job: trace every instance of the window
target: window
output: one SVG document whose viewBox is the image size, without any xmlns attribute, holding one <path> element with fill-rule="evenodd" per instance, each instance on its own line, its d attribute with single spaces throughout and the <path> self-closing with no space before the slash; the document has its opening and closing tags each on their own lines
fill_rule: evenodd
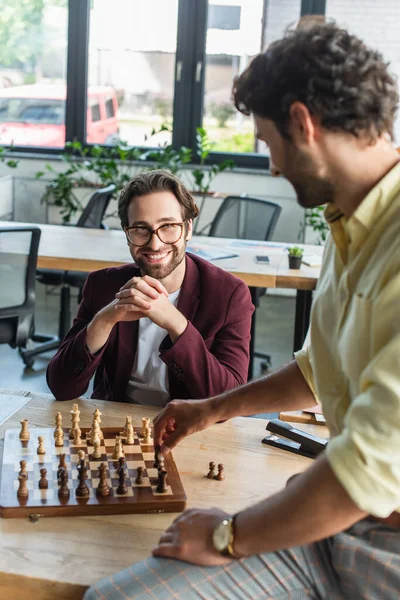
<svg viewBox="0 0 400 600">
<path fill-rule="evenodd" d="M 233 158 L 237 166 L 267 166 L 265 145 L 254 139 L 253 121 L 237 112 L 232 105 L 231 92 L 233 78 L 245 68 L 254 56 L 274 40 L 280 38 L 288 26 L 295 23 L 301 15 L 324 11 L 324 0 L 41 0 L 26 0 L 4 3 L 0 24 L 0 144 L 13 144 L 23 151 L 41 147 L 43 152 L 59 153 L 66 141 L 78 140 L 82 144 L 114 145 L 122 140 L 132 146 L 149 147 L 171 144 L 175 147 L 185 146 L 196 150 L 196 128 L 204 126 L 213 145 L 212 162 Z M 329 0 L 334 13 L 345 0 Z"/>
<path fill-rule="evenodd" d="M 206 44 L 205 81 L 202 123 L 214 145 L 214 150 L 226 153 L 251 153 L 268 154 L 265 145 L 256 140 L 254 134 L 253 119 L 240 114 L 232 104 L 231 93 L 233 79 L 247 67 L 254 56 L 263 50 L 268 44 L 282 36 L 286 27 L 297 21 L 300 15 L 300 0 L 283 3 L 278 0 L 209 0 Z"/>
<path fill-rule="evenodd" d="M 108 92 L 112 92 L 115 103 L 118 108 L 118 121 L 103 126 L 104 131 L 94 133 L 87 130 L 87 142 L 109 144 L 121 139 L 134 146 L 155 146 L 159 143 L 171 143 L 171 135 L 167 132 L 151 137 L 151 131 L 160 129 L 162 124 L 167 123 L 172 127 L 175 59 L 177 34 L 178 0 L 94 0 L 90 14 L 88 91 L 92 86 L 101 86 Z M 110 116 L 114 116 L 113 101 L 109 101 Z"/>
<path fill-rule="evenodd" d="M 115 113 L 114 108 L 113 101 L 112 99 L 108 99 L 105 104 L 106 112 L 106 117 L 109 118 L 115 117 Z"/>
<path fill-rule="evenodd" d="M 2 41 L 0 49 L 0 144 L 7 145 L 34 147 L 62 148 L 65 142 L 66 59 L 67 39 L 67 0 L 46 0 L 46 2 L 3 2 L 0 23 L 0 37 Z"/>
<path fill-rule="evenodd" d="M 91 118 L 92 122 L 96 122 L 101 120 L 100 109 L 100 108 L 99 104 L 95 104 L 91 106 Z"/>
</svg>

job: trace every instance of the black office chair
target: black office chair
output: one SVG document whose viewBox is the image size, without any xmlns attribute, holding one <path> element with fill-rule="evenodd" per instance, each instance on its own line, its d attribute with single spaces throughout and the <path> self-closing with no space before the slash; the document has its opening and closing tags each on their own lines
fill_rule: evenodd
<svg viewBox="0 0 400 600">
<path fill-rule="evenodd" d="M 37 257 L 41 230 L 37 227 L 22 226 L 24 227 L 0 227 L 0 344 L 8 344 L 13 348 L 18 348 L 20 352 L 25 346 L 32 332 L 36 297 L 35 292 Z"/>
<path fill-rule="evenodd" d="M 39 344 L 36 347 L 31 349 L 22 351 L 21 355 L 26 366 L 32 366 L 34 356 L 57 349 L 71 326 L 70 293 L 70 286 L 79 288 L 79 300 L 80 302 L 82 289 L 87 277 L 87 273 L 75 271 L 70 271 L 39 269 L 37 272 L 37 280 L 44 285 L 57 286 L 61 286 L 60 308 L 59 315 L 59 329 L 58 336 L 43 335 L 35 332 L 30 339 Z M 105 212 L 110 201 L 114 194 L 116 188 L 114 184 L 108 186 L 97 191 L 93 194 L 79 219 L 75 227 L 92 228 L 104 228 L 102 222 Z"/>
<path fill-rule="evenodd" d="M 260 198 L 253 198 L 246 196 L 228 196 L 223 201 L 211 225 L 209 236 L 265 241 L 271 239 L 282 209 L 280 205 Z M 271 365 L 271 356 L 265 353 L 253 351 L 251 356 L 263 359 L 261 367 L 265 372 Z M 252 299 L 257 309 L 260 297 L 266 293 L 266 288 L 250 288 Z M 251 348 L 253 349 L 255 330 L 255 312 L 252 319 Z"/>
</svg>

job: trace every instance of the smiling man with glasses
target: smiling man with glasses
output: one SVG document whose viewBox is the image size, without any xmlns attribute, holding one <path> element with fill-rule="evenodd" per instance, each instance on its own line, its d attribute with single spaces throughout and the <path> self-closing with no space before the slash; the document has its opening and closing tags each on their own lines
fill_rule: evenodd
<svg viewBox="0 0 400 600">
<path fill-rule="evenodd" d="M 213 395 L 238 386 L 247 380 L 251 318 L 253 307 L 247 286 L 237 278 L 208 262 L 186 252 L 187 241 L 191 238 L 193 221 L 199 212 L 194 199 L 178 179 L 169 172 L 153 171 L 137 175 L 120 194 L 118 212 L 134 264 L 101 270 L 90 274 L 83 290 L 83 298 L 72 327 L 48 368 L 47 379 L 50 388 L 57 399 L 70 399 L 84 394 L 94 374 L 93 398 L 165 406 L 172 397 L 198 398 Z"/>
</svg>

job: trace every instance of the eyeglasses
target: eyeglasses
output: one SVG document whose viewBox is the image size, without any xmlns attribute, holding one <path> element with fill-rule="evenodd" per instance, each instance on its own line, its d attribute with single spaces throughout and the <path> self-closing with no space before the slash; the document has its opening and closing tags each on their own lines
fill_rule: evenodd
<svg viewBox="0 0 400 600">
<path fill-rule="evenodd" d="M 124 229 L 125 233 L 130 244 L 137 247 L 146 246 L 150 241 L 154 233 L 160 240 L 160 241 L 166 244 L 173 244 L 177 242 L 181 239 L 185 222 L 175 223 L 166 223 L 155 229 L 151 229 L 150 227 L 140 226 L 129 227 Z"/>
</svg>

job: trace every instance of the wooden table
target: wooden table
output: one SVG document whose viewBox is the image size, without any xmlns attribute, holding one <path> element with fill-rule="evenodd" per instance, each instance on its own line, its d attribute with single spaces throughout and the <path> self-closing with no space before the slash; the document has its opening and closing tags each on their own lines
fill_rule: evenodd
<svg viewBox="0 0 400 600">
<path fill-rule="evenodd" d="M 168 514 L 43 518 L 34 524 L 25 519 L 0 519 L 0 597 L 21 600 L 80 599 L 87 587 L 96 581 L 148 556 L 159 537 L 176 515 Z M 309 459 L 272 448 L 260 443 L 265 434 L 266 422 L 261 419 L 240 417 L 223 424 L 215 425 L 184 440 L 173 452 L 188 499 L 188 506 L 208 508 L 216 506 L 233 513 L 281 489 L 289 476 L 306 468 L 312 463 Z M 55 402 L 50 395 L 34 394 L 30 402 L 0 427 L 0 437 L 3 441 L 6 428 L 19 427 L 20 418 L 29 418 L 31 432 L 35 426 L 53 426 L 56 412 L 60 411 L 67 421 L 73 401 Z M 117 403 L 85 399 L 77 401 L 81 410 L 81 423 L 83 427 L 91 425 L 91 416 L 96 406 L 103 412 L 102 421 L 104 426 L 122 426 L 127 413 L 132 414 L 134 423 L 139 424 L 142 416 L 155 416 L 156 409 Z M 210 481 L 206 477 L 209 461 L 224 462 L 226 477 L 224 482 Z M 302 429 L 321 436 L 322 427 L 299 425 Z"/>
<path fill-rule="evenodd" d="M 297 350 L 301 347 L 308 329 L 312 297 L 312 292 L 316 286 L 320 271 L 320 267 L 309 267 L 303 264 L 300 270 L 289 270 L 286 248 L 271 244 L 266 247 L 262 244 L 247 248 L 238 247 L 233 244 L 244 241 L 222 238 L 215 238 L 203 236 L 193 236 L 190 245 L 208 246 L 238 254 L 237 258 L 230 258 L 213 261 L 216 265 L 240 278 L 251 288 L 253 301 L 256 301 L 256 288 L 284 288 L 297 290 L 296 301 L 296 312 L 293 351 Z M 41 230 L 41 237 L 38 258 L 38 267 L 45 269 L 58 269 L 88 272 L 111 266 L 118 266 L 132 262 L 124 232 L 120 230 L 105 230 L 38 224 Z M 315 254 L 322 256 L 323 246 L 303 245 L 306 254 Z M 254 257 L 260 254 L 267 254 L 271 260 L 268 265 L 257 264 Z M 26 223 L 0 221 L 0 227 L 30 226 Z M 254 334 L 255 323 L 253 320 L 252 343 L 254 345 Z M 254 348 L 250 349 L 252 356 Z"/>
</svg>

